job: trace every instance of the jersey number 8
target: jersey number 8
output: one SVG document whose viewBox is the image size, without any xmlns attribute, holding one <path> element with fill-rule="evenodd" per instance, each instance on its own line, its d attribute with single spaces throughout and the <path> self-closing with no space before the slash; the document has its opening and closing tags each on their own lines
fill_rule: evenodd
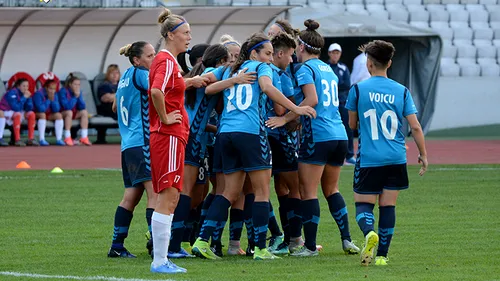
<svg viewBox="0 0 500 281">
<path fill-rule="evenodd" d="M 237 85 L 230 88 L 229 89 L 230 93 L 228 97 L 227 96 L 228 101 L 227 106 L 227 112 L 231 112 L 237 108 L 241 111 L 243 111 L 247 109 L 251 104 L 253 95 L 252 91 L 252 87 L 251 84 L 244 84 L 240 85 Z M 236 95 L 236 107 L 232 104 L 231 100 L 235 98 Z M 245 89 L 246 97 L 245 95 L 245 100 L 243 103 L 243 89 Z"/>
<path fill-rule="evenodd" d="M 391 110 L 386 110 L 380 118 L 380 123 L 384 137 L 389 140 L 394 140 L 397 131 L 398 125 L 398 120 L 395 112 Z M 365 112 L 364 115 L 365 118 L 369 117 L 370 121 L 372 140 L 379 140 L 379 135 L 377 121 L 377 116 L 376 109 L 370 109 Z M 387 123 L 389 116 L 391 120 L 391 124 L 390 131 L 387 127 Z"/>
<path fill-rule="evenodd" d="M 120 110 L 122 123 L 126 126 L 128 126 L 128 110 L 127 108 L 123 106 L 124 101 L 124 97 L 122 96 L 121 95 L 120 102 Z"/>
<path fill-rule="evenodd" d="M 338 90 L 338 86 L 336 81 L 334 80 L 331 81 L 331 84 L 328 83 L 327 80 L 323 79 L 322 78 L 321 83 L 323 87 L 323 93 L 326 97 L 326 100 L 323 101 L 323 106 L 327 107 L 331 105 L 332 104 L 337 107 L 339 106 Z"/>
</svg>

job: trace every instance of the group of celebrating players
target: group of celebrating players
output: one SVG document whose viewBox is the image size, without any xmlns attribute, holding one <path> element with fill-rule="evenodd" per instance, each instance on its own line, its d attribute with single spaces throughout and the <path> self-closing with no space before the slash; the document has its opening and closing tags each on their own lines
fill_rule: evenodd
<svg viewBox="0 0 500 281">
<path fill-rule="evenodd" d="M 190 27 L 187 20 L 166 10 L 158 17 L 165 47 L 156 54 L 152 44 L 141 41 L 123 47 L 119 53 L 128 57 L 132 65 L 121 78 L 113 107 L 117 112 L 122 144 L 122 169 L 125 188 L 124 196 L 116 211 L 112 244 L 108 257 L 135 257 L 124 246 L 133 213 L 145 189 L 148 197 L 146 217 L 149 228 L 147 247 L 152 257 L 151 273 L 182 273 L 187 271 L 171 262 L 175 258 L 197 257 L 215 260 L 223 256 L 221 237 L 228 217 L 230 221 L 228 255 L 247 255 L 256 260 L 278 259 L 280 255 L 307 257 L 318 255 L 322 247 L 315 242 L 321 214 L 317 191 L 320 184 L 332 216 L 338 225 L 343 251 L 347 254 L 361 254 L 361 264 L 371 264 L 377 244 L 376 265 L 388 265 L 387 253 L 394 232 L 396 199 L 400 190 L 408 188 L 403 120 L 407 120 L 419 150 L 420 176 L 427 170 L 427 158 L 423 133 L 416 116 L 417 111 L 409 91 L 403 86 L 386 77 L 395 51 L 391 43 L 375 40 L 362 47 L 368 58 L 367 67 L 373 77 L 352 86 L 345 107 L 349 109 L 349 127 L 359 130 L 359 145 L 353 183 L 356 206 L 356 221 L 366 237 L 362 251 L 351 240 L 347 208 L 339 189 L 339 177 L 347 150 L 347 134 L 339 114 L 338 79 L 329 65 L 318 59 L 325 41 L 317 31 L 320 23 L 306 19 L 304 31 L 294 30 L 286 20 L 278 20 L 269 28 L 268 36 L 258 32 L 241 44 L 225 34 L 219 44 L 194 47 L 202 50 L 198 58 L 191 56 L 193 68 L 183 72 L 176 58 L 187 51 L 191 38 Z M 270 202 L 270 183 L 272 175 L 279 203 L 280 229 Z M 243 225 L 247 228 L 248 246 L 246 251 L 239 246 Z M 373 209 L 377 201 L 379 206 L 378 234 L 374 229 Z M 268 229 L 271 233 L 271 240 L 266 244 Z M 208 192 L 210 181 L 213 189 Z"/>
</svg>

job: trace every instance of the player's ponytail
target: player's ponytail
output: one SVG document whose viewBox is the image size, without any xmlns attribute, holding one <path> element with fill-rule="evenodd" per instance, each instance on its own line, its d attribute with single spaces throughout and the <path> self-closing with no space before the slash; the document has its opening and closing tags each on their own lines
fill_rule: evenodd
<svg viewBox="0 0 500 281">
<path fill-rule="evenodd" d="M 143 49 L 148 43 L 144 41 L 137 41 L 132 44 L 128 44 L 124 46 L 119 49 L 119 54 L 128 57 L 130 62 L 133 66 L 136 66 L 136 63 L 134 62 L 134 58 L 139 58 L 141 57 L 143 53 Z"/>
<path fill-rule="evenodd" d="M 321 55 L 321 50 L 324 46 L 324 38 L 316 31 L 320 25 L 316 20 L 309 19 L 304 22 L 306 29 L 300 32 L 297 38 L 299 45 L 303 45 L 307 53 L 315 55 Z"/>
<path fill-rule="evenodd" d="M 65 87 L 70 87 L 70 86 L 74 81 L 81 80 L 77 77 L 72 73 L 71 72 L 65 82 Z"/>
<path fill-rule="evenodd" d="M 229 58 L 229 54 L 227 50 L 223 45 L 219 44 L 215 44 L 210 46 L 206 49 L 201 61 L 196 64 L 190 72 L 185 75 L 186 78 L 191 78 L 200 75 L 202 75 L 206 68 L 214 68 L 218 65 L 222 65 L 226 63 Z M 186 91 L 186 105 L 191 108 L 194 108 L 194 104 L 196 100 L 196 88 L 192 88 Z"/>
<path fill-rule="evenodd" d="M 235 74 L 240 68 L 243 64 L 246 61 L 250 59 L 250 57 L 251 53 L 254 49 L 258 54 L 260 51 L 264 46 L 263 46 L 265 42 L 263 41 L 269 41 L 268 37 L 261 33 L 254 33 L 250 38 L 245 41 L 241 47 L 240 53 L 238 58 L 232 67 L 231 71 L 231 75 Z"/>
<path fill-rule="evenodd" d="M 167 40 L 168 36 L 168 32 L 174 32 L 178 27 L 187 22 L 184 17 L 177 15 L 173 14 L 169 9 L 165 8 L 163 12 L 159 15 L 158 19 L 158 23 L 161 25 L 160 32 L 162 37 L 166 40 Z"/>
</svg>

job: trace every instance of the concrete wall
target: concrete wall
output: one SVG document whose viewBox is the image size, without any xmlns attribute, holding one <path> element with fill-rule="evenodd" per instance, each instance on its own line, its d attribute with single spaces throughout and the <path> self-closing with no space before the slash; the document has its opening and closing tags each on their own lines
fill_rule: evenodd
<svg viewBox="0 0 500 281">
<path fill-rule="evenodd" d="M 495 124 L 500 124 L 500 78 L 494 77 L 441 77 L 439 81 L 435 112 L 430 127 L 430 131 L 443 129 Z"/>
</svg>

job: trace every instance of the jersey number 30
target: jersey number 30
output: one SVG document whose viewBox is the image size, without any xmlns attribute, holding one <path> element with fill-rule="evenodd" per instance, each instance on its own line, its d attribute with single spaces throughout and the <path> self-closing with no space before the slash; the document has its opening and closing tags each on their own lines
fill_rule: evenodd
<svg viewBox="0 0 500 281">
<path fill-rule="evenodd" d="M 249 84 L 244 84 L 240 85 L 236 85 L 236 87 L 232 86 L 234 87 L 229 88 L 230 93 L 228 97 L 227 96 L 228 101 L 227 106 L 227 112 L 231 112 L 237 108 L 241 111 L 242 111 L 246 110 L 251 104 L 253 95 L 252 90 L 252 86 Z M 235 98 L 236 95 L 236 108 L 231 101 L 231 100 Z M 243 89 L 245 89 L 246 97 L 245 95 L 245 100 L 243 103 Z"/>
<path fill-rule="evenodd" d="M 389 140 L 393 140 L 395 138 L 398 126 L 398 120 L 395 112 L 391 110 L 386 110 L 380 118 L 380 123 L 384 137 Z M 376 109 L 370 109 L 365 112 L 364 115 L 365 118 L 370 118 L 370 124 L 371 130 L 372 140 L 378 140 L 379 138 Z M 387 127 L 388 118 L 390 118 L 391 124 L 390 128 Z"/>
<path fill-rule="evenodd" d="M 323 102 L 323 106 L 326 107 L 330 106 L 332 104 L 337 107 L 339 106 L 338 90 L 338 86 L 336 81 L 334 80 L 331 81 L 331 84 L 328 83 L 327 80 L 323 79 L 321 81 L 323 88 L 323 93 L 326 97 L 326 98 Z"/>
<path fill-rule="evenodd" d="M 128 126 L 128 110 L 127 108 L 123 106 L 124 101 L 124 97 L 122 96 L 121 95 L 120 102 L 120 111 L 122 123 L 126 126 Z"/>
</svg>

